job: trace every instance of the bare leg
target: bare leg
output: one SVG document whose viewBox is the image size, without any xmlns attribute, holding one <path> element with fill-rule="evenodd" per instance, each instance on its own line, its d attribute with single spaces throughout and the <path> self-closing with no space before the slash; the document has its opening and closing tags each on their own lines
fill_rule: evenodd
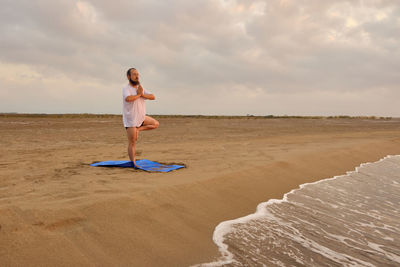
<svg viewBox="0 0 400 267">
<path fill-rule="evenodd" d="M 139 127 L 134 127 L 135 129 L 135 136 L 134 136 L 136 143 L 139 136 Z"/>
<path fill-rule="evenodd" d="M 148 130 L 152 130 L 158 128 L 159 124 L 159 122 L 153 118 L 149 116 L 145 116 L 145 119 L 143 123 L 143 126 L 141 126 L 138 128 L 138 132 Z M 137 135 L 138 136 L 139 132 Z"/>
<path fill-rule="evenodd" d="M 135 127 L 130 127 L 127 129 L 128 145 L 128 154 L 131 162 L 133 162 L 134 167 L 137 167 L 135 159 L 135 147 L 137 135 L 137 128 Z"/>
</svg>

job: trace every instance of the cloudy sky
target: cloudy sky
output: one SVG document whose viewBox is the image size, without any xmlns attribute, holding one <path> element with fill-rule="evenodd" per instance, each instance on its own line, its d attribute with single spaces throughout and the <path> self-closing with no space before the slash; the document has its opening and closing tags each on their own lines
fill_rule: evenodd
<svg viewBox="0 0 400 267">
<path fill-rule="evenodd" d="M 400 116 L 400 0 L 355 0 L 351 1 L 331 0 L 253 0 L 82 0 L 0 0 L 0 112 L 41 113 L 121 113 L 122 88 L 127 82 L 125 72 L 131 66 L 139 70 L 143 87 L 155 94 L 156 101 L 147 101 L 148 114 L 293 115 L 357 115 Z"/>
</svg>

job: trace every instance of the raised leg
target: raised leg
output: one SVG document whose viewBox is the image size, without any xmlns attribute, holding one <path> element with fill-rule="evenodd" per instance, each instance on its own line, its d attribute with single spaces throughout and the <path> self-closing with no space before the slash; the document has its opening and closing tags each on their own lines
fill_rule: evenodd
<svg viewBox="0 0 400 267">
<path fill-rule="evenodd" d="M 149 116 L 145 116 L 145 119 L 142 126 L 138 127 L 138 132 L 143 131 L 148 130 L 152 130 L 158 128 L 159 124 L 159 122 L 153 118 Z M 137 135 L 138 137 L 139 133 Z"/>
</svg>

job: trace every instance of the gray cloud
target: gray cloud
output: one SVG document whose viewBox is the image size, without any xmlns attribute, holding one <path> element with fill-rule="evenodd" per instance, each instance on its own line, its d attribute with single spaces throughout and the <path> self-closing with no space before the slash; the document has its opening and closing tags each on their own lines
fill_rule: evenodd
<svg viewBox="0 0 400 267">
<path fill-rule="evenodd" d="M 2 111 L 36 112 L 39 108 L 48 112 L 120 112 L 120 87 L 126 82 L 124 72 L 133 65 L 139 69 L 144 84 L 157 95 L 157 101 L 148 105 L 151 113 L 248 114 L 365 114 L 373 112 L 378 115 L 400 116 L 392 100 L 399 97 L 400 71 L 400 4 L 395 0 L 342 1 L 292 0 L 258 1 L 243 0 L 197 1 L 88 1 L 50 0 L 30 1 L 3 1 L 0 16 L 0 63 L 5 74 L 0 77 Z M 39 94 L 41 101 L 21 104 L 14 102 L 20 92 L 26 91 L 27 85 Z M 54 97 L 60 90 L 66 97 Z M 94 94 L 97 102 L 91 100 Z M 276 106 L 277 101 L 284 104 Z"/>
</svg>

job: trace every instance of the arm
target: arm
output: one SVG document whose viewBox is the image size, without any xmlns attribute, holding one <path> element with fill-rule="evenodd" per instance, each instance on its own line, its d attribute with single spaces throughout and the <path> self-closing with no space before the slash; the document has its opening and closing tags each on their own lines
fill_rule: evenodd
<svg viewBox="0 0 400 267">
<path fill-rule="evenodd" d="M 139 89 L 142 91 L 142 95 L 140 95 L 146 99 L 151 100 L 155 100 L 155 96 L 152 94 L 147 94 L 143 93 L 146 91 L 144 90 L 143 89 L 141 85 L 139 85 Z"/>
<path fill-rule="evenodd" d="M 125 100 L 125 101 L 130 102 L 134 101 L 139 98 L 143 95 L 143 90 L 139 84 L 139 87 L 137 91 L 137 94 L 135 95 L 131 95 L 126 97 Z"/>
<path fill-rule="evenodd" d="M 151 100 L 155 100 L 155 96 L 152 94 L 143 94 L 142 97 L 144 97 L 146 99 Z"/>
<path fill-rule="evenodd" d="M 134 101 L 142 96 L 139 94 L 136 95 L 131 95 L 126 97 L 125 100 L 125 101 L 130 102 Z"/>
</svg>

